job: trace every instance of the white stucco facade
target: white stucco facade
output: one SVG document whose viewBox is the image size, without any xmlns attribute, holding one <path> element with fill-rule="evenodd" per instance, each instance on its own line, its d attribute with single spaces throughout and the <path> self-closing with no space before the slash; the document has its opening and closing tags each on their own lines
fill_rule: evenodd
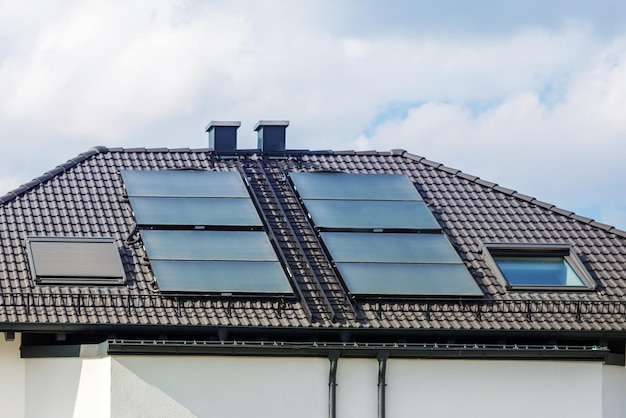
<svg viewBox="0 0 626 418">
<path fill-rule="evenodd" d="M 26 375 L 25 373 L 26 361 L 20 358 L 20 353 L 21 335 L 16 333 L 14 341 L 7 341 L 0 336 L 0 399 L 4 405 L 2 415 L 9 417 L 20 417 L 25 416 L 25 410 L 26 400 L 25 395 Z"/>
<path fill-rule="evenodd" d="M 286 357 L 182 355 L 122 355 L 81 358 L 19 358 L 19 334 L 15 341 L 0 341 L 0 395 L 4 404 L 2 415 L 8 417 L 262 417 L 280 418 L 328 416 L 329 360 L 324 357 Z M 386 418 L 475 416 L 486 417 L 584 417 L 615 418 L 624 417 L 626 367 L 604 365 L 599 362 L 509 360 L 438 360 L 390 358 L 387 363 L 386 384 Z M 377 417 L 378 404 L 378 363 L 377 359 L 339 358 L 337 372 L 337 416 L 343 418 Z"/>
</svg>

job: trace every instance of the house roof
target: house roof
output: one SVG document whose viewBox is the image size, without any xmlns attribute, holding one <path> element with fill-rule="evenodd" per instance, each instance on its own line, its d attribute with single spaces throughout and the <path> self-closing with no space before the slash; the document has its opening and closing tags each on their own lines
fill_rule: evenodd
<svg viewBox="0 0 626 418">
<path fill-rule="evenodd" d="M 182 330 L 209 327 L 287 330 L 349 330 L 353 332 L 417 332 L 583 332 L 622 335 L 626 328 L 626 233 L 498 185 L 401 150 L 387 152 L 321 151 L 294 150 L 271 156 L 256 150 L 240 150 L 226 159 L 210 149 L 156 149 L 95 147 L 0 198 L 0 327 L 13 330 L 146 328 L 161 327 Z M 135 229 L 135 223 L 119 171 L 193 169 L 240 172 L 246 175 L 260 210 L 268 221 L 293 276 L 295 297 L 271 297 L 161 294 L 155 287 L 150 265 Z M 334 171 L 353 173 L 395 173 L 409 176 L 485 296 L 477 298 L 411 298 L 385 297 L 353 298 L 346 290 L 325 257 L 313 230 L 293 190 L 284 186 L 284 173 Z M 483 242 L 544 243 L 567 243 L 577 253 L 597 285 L 592 292 L 508 291 L 490 269 L 480 251 Z M 25 237 L 34 236 L 114 237 L 120 250 L 127 280 L 127 286 L 36 285 L 30 274 Z"/>
</svg>

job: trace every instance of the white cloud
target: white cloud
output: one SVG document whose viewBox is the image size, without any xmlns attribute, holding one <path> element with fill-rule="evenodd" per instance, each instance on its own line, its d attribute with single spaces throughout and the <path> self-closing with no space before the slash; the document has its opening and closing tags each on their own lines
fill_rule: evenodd
<svg viewBox="0 0 626 418">
<path fill-rule="evenodd" d="M 334 149 L 363 148 L 385 150 L 401 147 L 545 199 L 572 206 L 580 195 L 620 208 L 622 202 L 598 184 L 619 187 L 620 159 L 626 121 L 622 116 L 626 94 L 625 38 L 598 39 L 593 19 L 586 22 L 584 13 L 570 13 L 555 24 L 536 24 L 527 8 L 523 10 L 525 18 L 515 23 L 514 14 L 506 14 L 507 31 L 482 30 L 477 22 L 452 30 L 464 16 L 451 17 L 422 2 L 395 4 L 380 24 L 373 2 L 355 12 L 353 3 L 321 2 L 282 2 L 150 0 L 35 3 L 0 1 L 0 137 L 4 140 L 0 161 L 0 179 L 21 178 L 23 183 L 94 145 L 194 147 L 207 146 L 202 128 L 211 119 L 241 119 L 240 147 L 255 147 L 252 125 L 259 119 L 290 119 L 289 148 Z M 450 31 L 434 31 L 435 23 L 427 23 L 429 11 Z M 420 28 L 415 29 L 413 19 L 399 19 L 401 12 L 408 16 L 420 10 Z M 556 172 L 560 182 L 550 182 Z"/>
<path fill-rule="evenodd" d="M 403 148 L 517 190 L 569 208 L 591 210 L 601 202 L 611 202 L 612 208 L 605 221 L 624 218 L 616 213 L 626 207 L 626 196 L 621 193 L 626 187 L 626 171 L 624 164 L 626 125 L 623 112 L 626 107 L 626 38 L 597 52 L 588 63 L 571 75 L 561 100 L 553 104 L 544 103 L 535 91 L 512 92 L 494 107 L 475 114 L 466 105 L 437 102 L 430 102 L 411 109 L 406 117 L 381 124 L 372 137 L 361 136 L 356 142 L 358 148 L 381 148 L 392 138 Z"/>
<path fill-rule="evenodd" d="M 95 131 L 103 138 L 115 138 L 127 134 L 135 126 L 151 122 L 194 105 L 199 96 L 193 93 L 208 80 L 221 84 L 227 78 L 246 32 L 239 18 L 216 13 L 181 25 L 176 24 L 176 8 L 170 3 L 131 2 L 125 7 L 110 7 L 110 2 L 74 3 L 63 17 L 43 24 L 40 30 L 34 48 L 4 61 L 0 67 L 0 87 L 5 97 L 0 108 L 0 117 L 24 123 L 32 123 L 33 119 L 50 130 L 71 136 L 90 135 Z"/>
</svg>

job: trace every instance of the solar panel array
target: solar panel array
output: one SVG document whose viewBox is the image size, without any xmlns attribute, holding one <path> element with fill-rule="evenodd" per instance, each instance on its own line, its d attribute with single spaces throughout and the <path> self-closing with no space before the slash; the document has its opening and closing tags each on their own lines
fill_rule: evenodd
<svg viewBox="0 0 626 418">
<path fill-rule="evenodd" d="M 424 296 L 482 296 L 482 293 L 418 192 L 406 175 L 374 174 L 315 173 L 291 173 L 290 177 L 338 272 L 349 291 L 355 295 Z"/>
<path fill-rule="evenodd" d="M 134 216 L 159 289 L 165 292 L 186 292 L 266 294 L 292 294 L 292 289 L 262 223 L 241 176 L 234 172 L 182 171 L 128 171 L 121 172 Z"/>
</svg>

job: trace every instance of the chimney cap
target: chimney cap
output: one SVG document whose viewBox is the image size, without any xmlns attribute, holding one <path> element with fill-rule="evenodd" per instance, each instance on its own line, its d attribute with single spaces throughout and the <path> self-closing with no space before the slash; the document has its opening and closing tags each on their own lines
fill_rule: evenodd
<svg viewBox="0 0 626 418">
<path fill-rule="evenodd" d="M 254 127 L 254 131 L 257 131 L 262 128 L 266 126 L 286 127 L 290 125 L 288 120 L 260 120 Z"/>
<path fill-rule="evenodd" d="M 210 121 L 208 125 L 205 127 L 205 131 L 208 132 L 214 128 L 217 127 L 233 127 L 237 128 L 241 126 L 241 122 L 239 121 Z"/>
</svg>

